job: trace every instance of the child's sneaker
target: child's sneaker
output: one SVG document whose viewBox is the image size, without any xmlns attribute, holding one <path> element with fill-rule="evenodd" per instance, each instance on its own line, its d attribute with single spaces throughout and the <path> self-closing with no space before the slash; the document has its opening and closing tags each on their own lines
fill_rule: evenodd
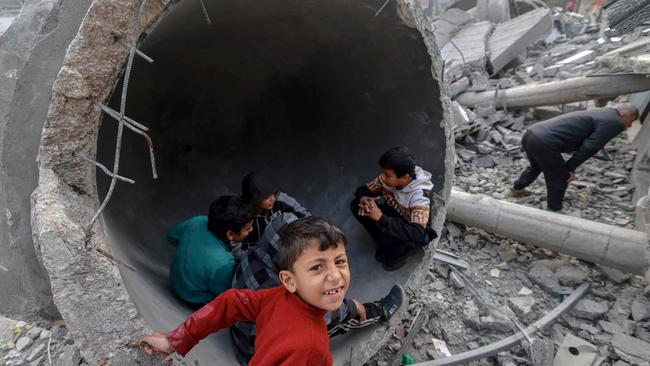
<svg viewBox="0 0 650 366">
<path fill-rule="evenodd" d="M 380 308 L 382 313 L 380 320 L 383 322 L 388 322 L 401 306 L 406 296 L 404 289 L 400 285 L 396 285 L 391 288 L 390 292 L 376 303 Z"/>
<path fill-rule="evenodd" d="M 405 265 L 408 261 L 408 255 L 396 256 L 386 255 L 382 263 L 382 266 L 385 270 L 390 271 L 394 271 L 399 269 Z"/>
</svg>

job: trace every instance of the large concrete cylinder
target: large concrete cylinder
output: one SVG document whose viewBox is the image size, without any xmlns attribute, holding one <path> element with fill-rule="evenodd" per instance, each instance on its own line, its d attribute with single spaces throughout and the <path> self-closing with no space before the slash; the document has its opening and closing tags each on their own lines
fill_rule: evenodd
<svg viewBox="0 0 650 366">
<path fill-rule="evenodd" d="M 140 25 L 145 32 L 139 49 L 156 61 L 152 64 L 136 57 L 128 90 L 126 116 L 147 125 L 155 147 L 159 179 L 152 180 L 147 146 L 142 136 L 124 130 L 119 175 L 136 180 L 134 185 L 120 183 L 91 236 L 85 232 L 108 187 L 107 175 L 78 158 L 83 155 L 113 167 L 117 122 L 101 113 L 95 102 L 102 102 L 119 111 L 124 67 L 136 8 L 132 0 L 94 0 L 71 46 L 53 88 L 53 93 L 39 153 L 39 186 L 33 195 L 33 227 L 37 247 L 51 279 L 54 301 L 91 364 L 109 356 L 118 365 L 151 362 L 123 345 L 152 329 L 171 329 L 192 311 L 176 298 L 168 285 L 168 268 L 174 253 L 165 240 L 166 231 L 177 221 L 207 212 L 210 202 L 220 194 L 239 194 L 239 182 L 247 171 L 264 170 L 315 214 L 331 219 L 348 234 L 352 279 L 350 296 L 363 302 L 379 299 L 395 282 L 417 288 L 430 265 L 431 253 L 412 259 L 406 268 L 388 273 L 373 259 L 373 242 L 349 214 L 349 203 L 355 188 L 379 174 L 378 158 L 389 146 L 408 145 L 417 156 L 419 165 L 432 173 L 436 193 L 444 198 L 449 195 L 453 165 L 453 144 L 450 137 L 447 88 L 437 85 L 431 70 L 439 70 L 435 45 L 412 25 L 421 21 L 416 3 L 392 2 L 376 16 L 380 4 L 375 1 L 268 0 L 227 2 L 203 0 L 212 23 L 207 24 L 199 1 L 184 0 L 172 6 L 166 1 L 147 0 Z M 347 363 L 353 348 L 353 365 L 362 363 L 377 350 L 390 335 L 389 327 L 376 326 L 331 340 L 337 365 Z M 227 332 L 220 332 L 191 351 L 189 361 L 199 360 L 200 364 L 235 364 Z M 433 227 L 441 229 L 444 209 L 436 199 Z M 110 252 L 116 262 L 98 254 L 97 248 Z"/>
</svg>

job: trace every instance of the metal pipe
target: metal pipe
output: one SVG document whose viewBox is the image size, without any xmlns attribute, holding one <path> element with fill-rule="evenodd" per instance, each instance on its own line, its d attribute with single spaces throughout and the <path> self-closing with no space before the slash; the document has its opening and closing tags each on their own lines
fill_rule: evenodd
<svg viewBox="0 0 650 366">
<path fill-rule="evenodd" d="M 473 350 L 441 359 L 414 364 L 420 366 L 450 366 L 466 364 L 472 361 L 481 359 L 512 348 L 524 339 L 524 334 L 519 332 L 498 342 Z M 589 283 L 583 283 L 568 297 L 559 305 L 550 312 L 533 324 L 525 329 L 525 334 L 531 334 L 545 328 L 570 309 L 584 296 L 589 287 Z"/>
<path fill-rule="evenodd" d="M 474 195 L 453 189 L 447 208 L 447 218 L 451 221 L 475 227 L 517 240 L 558 252 L 571 255 L 587 261 L 619 269 L 629 273 L 643 273 L 648 269 L 650 261 L 648 239 L 645 233 L 533 208 L 499 200 L 483 195 Z"/>
<path fill-rule="evenodd" d="M 617 96 L 646 90 L 650 90 L 650 79 L 647 75 L 635 74 L 624 74 L 596 77 L 585 76 L 547 83 L 524 85 L 497 91 L 495 107 L 528 107 L 560 104 L 593 99 L 598 99 Z M 479 92 L 466 92 L 457 96 L 456 100 L 462 105 L 472 107 L 482 104 L 492 103 L 495 98 L 495 90 L 490 90 Z"/>
</svg>

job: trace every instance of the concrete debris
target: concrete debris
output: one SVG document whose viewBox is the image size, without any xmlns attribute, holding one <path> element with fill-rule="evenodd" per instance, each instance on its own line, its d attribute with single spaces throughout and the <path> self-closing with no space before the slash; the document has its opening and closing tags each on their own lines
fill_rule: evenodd
<svg viewBox="0 0 650 366">
<path fill-rule="evenodd" d="M 536 262 L 531 268 L 529 274 L 530 281 L 536 284 L 545 291 L 549 292 L 558 296 L 563 294 L 563 291 L 555 274 L 550 269 L 543 265 Z"/>
<path fill-rule="evenodd" d="M 552 28 L 552 21 L 550 11 L 544 7 L 524 14 L 518 17 L 497 25 L 493 33 L 488 40 L 489 61 L 492 73 L 497 73 L 504 67 L 523 52 L 532 44 L 539 39 L 546 37 Z"/>
<path fill-rule="evenodd" d="M 642 341 L 634 337 L 621 333 L 615 333 L 612 339 L 612 345 L 617 355 L 624 360 L 634 365 L 648 365 L 650 361 L 650 343 Z"/>
<path fill-rule="evenodd" d="M 631 311 L 632 319 L 637 322 L 644 321 L 650 319 L 650 303 L 643 301 L 637 299 L 633 301 L 631 307 Z"/>
<path fill-rule="evenodd" d="M 586 272 L 577 267 L 569 265 L 563 265 L 558 268 L 555 273 L 560 283 L 565 286 L 575 286 L 580 284 L 584 282 L 587 276 Z"/>
<path fill-rule="evenodd" d="M 597 366 L 602 363 L 603 359 L 599 354 L 596 346 L 588 342 L 569 333 L 567 334 L 558 350 L 553 363 L 554 366 Z"/>
<path fill-rule="evenodd" d="M 455 8 L 451 8 L 442 13 L 436 20 L 431 23 L 430 29 L 433 33 L 436 41 L 437 46 L 441 49 L 445 46 L 460 27 L 474 20 L 474 18 L 466 12 L 460 9 Z"/>
<path fill-rule="evenodd" d="M 441 48 L 441 55 L 445 65 L 445 78 L 450 81 L 454 81 L 462 77 L 471 70 L 484 70 L 487 59 L 487 39 L 493 28 L 493 24 L 487 21 L 480 21 L 482 22 L 471 23 L 462 28 L 446 45 Z"/>
<path fill-rule="evenodd" d="M 477 19 L 480 21 L 489 21 L 493 23 L 500 23 L 508 21 L 510 18 L 510 5 L 509 1 L 505 0 L 478 0 L 476 9 L 477 15 Z"/>
<path fill-rule="evenodd" d="M 531 352 L 532 366 L 553 366 L 553 358 L 555 353 L 553 341 L 548 338 L 539 338 L 535 340 L 530 348 Z"/>
<path fill-rule="evenodd" d="M 515 314 L 520 317 L 527 318 L 536 302 L 534 297 L 530 296 L 525 296 L 521 297 L 512 297 L 508 299 L 508 305 Z"/>
<path fill-rule="evenodd" d="M 608 309 L 608 305 L 602 302 L 598 302 L 590 299 L 583 299 L 575 306 L 572 312 L 575 316 L 582 319 L 593 320 L 597 319 L 607 313 Z"/>
<path fill-rule="evenodd" d="M 73 340 L 69 338 L 66 328 L 55 324 L 56 322 L 32 324 L 23 321 L 19 322 L 13 321 L 0 321 L 0 341 L 9 340 L 0 343 L 0 355 L 4 355 L 0 360 L 0 365 L 7 366 L 27 365 L 32 366 L 44 366 L 48 364 L 48 355 L 52 360 L 52 365 L 77 366 L 81 363 L 80 353 Z M 47 354 L 49 345 L 49 355 Z"/>
</svg>

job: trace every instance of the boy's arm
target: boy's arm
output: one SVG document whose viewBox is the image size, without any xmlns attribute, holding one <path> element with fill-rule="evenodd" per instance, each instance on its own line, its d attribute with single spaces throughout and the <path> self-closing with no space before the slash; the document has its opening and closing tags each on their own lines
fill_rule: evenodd
<svg viewBox="0 0 650 366">
<path fill-rule="evenodd" d="M 363 186 L 361 186 L 356 190 L 355 195 L 356 198 L 360 198 L 365 196 L 370 197 L 376 197 L 382 194 L 382 190 L 381 192 L 382 184 L 379 176 Z"/>
<path fill-rule="evenodd" d="M 244 242 L 229 242 L 228 245 L 230 253 L 233 255 L 235 262 L 240 262 L 242 257 L 246 254 L 248 245 L 244 245 Z"/>
<path fill-rule="evenodd" d="M 277 196 L 277 200 L 291 208 L 291 210 L 295 213 L 298 218 L 306 217 L 307 216 L 311 216 L 311 213 L 304 207 L 294 198 L 283 192 L 279 192 Z"/>
<path fill-rule="evenodd" d="M 169 230 L 167 234 L 167 238 L 168 242 L 174 246 L 178 246 L 178 244 L 182 236 L 183 230 L 187 220 L 182 222 L 181 222 L 176 225 L 170 230 Z"/>
<path fill-rule="evenodd" d="M 175 329 L 167 333 L 167 338 L 176 352 L 184 356 L 201 340 L 214 332 L 231 326 L 238 321 L 247 321 L 254 322 L 261 310 L 261 305 L 266 291 L 254 291 L 246 289 L 239 290 L 231 289 L 222 294 L 200 309 L 192 314 L 186 321 L 182 323 Z"/>
</svg>

